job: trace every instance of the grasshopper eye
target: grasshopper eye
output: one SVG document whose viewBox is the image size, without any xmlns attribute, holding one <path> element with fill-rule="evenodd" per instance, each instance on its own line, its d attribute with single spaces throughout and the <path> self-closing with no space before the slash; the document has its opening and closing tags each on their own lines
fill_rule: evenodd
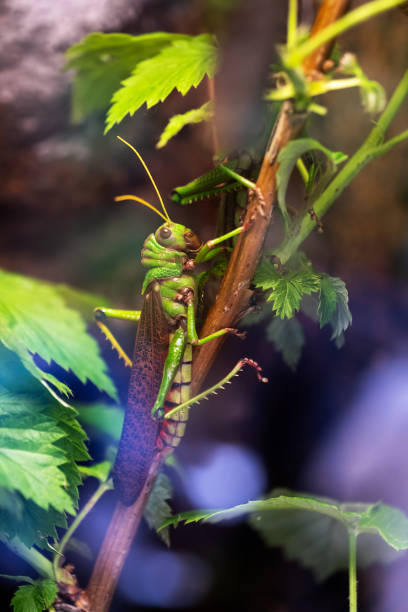
<svg viewBox="0 0 408 612">
<path fill-rule="evenodd" d="M 162 227 L 160 230 L 159 235 L 160 233 L 160 238 L 164 239 L 168 239 L 172 234 L 171 230 L 167 227 Z"/>
</svg>

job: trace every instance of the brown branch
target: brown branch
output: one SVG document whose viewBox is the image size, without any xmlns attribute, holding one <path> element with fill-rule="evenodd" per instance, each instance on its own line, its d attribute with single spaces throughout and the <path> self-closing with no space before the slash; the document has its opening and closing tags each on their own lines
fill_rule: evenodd
<svg viewBox="0 0 408 612">
<path fill-rule="evenodd" d="M 346 12 L 350 4 L 350 0 L 324 0 L 317 15 L 311 30 L 311 37 L 335 21 Z M 306 75 L 313 75 L 313 73 L 320 71 L 324 62 L 328 57 L 335 41 L 331 40 L 317 49 L 304 60 L 303 67 Z"/>
<path fill-rule="evenodd" d="M 136 502 L 131 506 L 125 506 L 120 502 L 118 502 L 100 550 L 86 591 L 90 604 L 89 612 L 108 612 L 124 564 L 144 511 L 146 505 L 158 474 L 162 462 L 156 459 L 152 464 L 147 480 Z"/>
<path fill-rule="evenodd" d="M 276 175 L 279 165 L 277 161 L 278 154 L 288 142 L 297 136 L 304 126 L 307 114 L 295 113 L 291 102 L 284 102 L 270 139 L 256 184 L 263 197 L 265 205 L 264 209 L 265 217 L 257 211 L 258 203 L 254 197 L 247 211 L 245 222 L 251 226 L 247 232 L 241 234 L 233 253 L 216 299 L 209 312 L 201 332 L 201 336 L 206 336 L 223 327 L 234 327 L 247 307 L 251 293 L 249 287 L 261 255 L 266 235 L 271 219 L 276 193 Z M 221 337 L 202 346 L 194 356 L 193 371 L 193 395 L 200 388 L 225 338 Z M 348 0 L 323 0 L 310 34 L 313 35 L 340 17 L 347 10 Z M 331 44 L 326 44 L 305 59 L 304 67 L 307 76 L 320 70 L 331 49 Z"/>
<path fill-rule="evenodd" d="M 276 173 L 278 168 L 277 157 L 282 148 L 302 130 L 306 119 L 305 113 L 295 113 L 290 102 L 285 102 L 282 108 L 270 139 L 257 182 L 257 188 L 263 197 L 264 205 L 261 213 L 259 199 L 254 193 L 247 211 L 246 220 L 249 229 L 241 235 L 234 250 L 216 300 L 207 317 L 201 333 L 206 335 L 224 327 L 232 327 L 238 320 L 247 306 L 251 293 L 249 286 L 261 254 L 265 238 L 271 219 L 276 193 Z M 160 461 L 152 464 L 149 476 L 139 497 L 133 505 L 128 507 L 118 503 L 99 554 L 87 590 L 91 612 L 108 612 L 119 578 L 123 566 L 160 467 Z M 222 339 L 218 339 L 206 344 L 196 353 L 193 366 L 193 393 L 197 392 L 209 370 L 222 343 Z M 312 35 L 333 21 L 346 11 L 346 0 L 323 0 L 312 31 Z M 319 69 L 331 47 L 325 46 L 304 61 L 308 75 Z"/>
</svg>

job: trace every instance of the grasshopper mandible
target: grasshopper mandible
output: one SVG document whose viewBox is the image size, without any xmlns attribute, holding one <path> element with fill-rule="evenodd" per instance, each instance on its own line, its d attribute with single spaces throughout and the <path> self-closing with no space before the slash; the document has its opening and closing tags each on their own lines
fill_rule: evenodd
<svg viewBox="0 0 408 612">
<path fill-rule="evenodd" d="M 144 299 L 141 311 L 95 308 L 95 317 L 99 327 L 131 370 L 127 404 L 124 423 L 113 473 L 114 483 L 123 504 L 130 505 L 136 500 L 143 487 L 153 460 L 157 454 L 162 461 L 177 447 L 184 433 L 190 406 L 225 384 L 247 364 L 255 368 L 259 381 L 268 382 L 261 375 L 261 369 L 255 361 L 244 357 L 219 383 L 190 399 L 192 347 L 201 345 L 228 333 L 241 335 L 235 328 L 223 328 L 204 338 L 199 338 L 196 329 L 197 282 L 194 272 L 195 265 L 212 259 L 219 251 L 217 245 L 244 231 L 242 226 L 203 244 L 192 230 L 171 221 L 157 187 L 144 161 L 136 149 L 120 138 L 138 156 L 150 179 L 161 203 L 162 212 L 141 198 L 131 195 L 118 196 L 115 201 L 134 200 L 153 210 L 166 221 L 153 233 L 148 236 L 143 245 L 141 263 L 148 269 L 142 287 Z M 126 354 L 106 325 L 107 317 L 139 322 L 132 361 Z"/>
</svg>

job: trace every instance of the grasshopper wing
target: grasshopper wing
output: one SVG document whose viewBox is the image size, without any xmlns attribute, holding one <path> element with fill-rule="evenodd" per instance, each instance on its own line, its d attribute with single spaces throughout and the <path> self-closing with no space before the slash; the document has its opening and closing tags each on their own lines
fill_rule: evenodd
<svg viewBox="0 0 408 612">
<path fill-rule="evenodd" d="M 169 342 L 169 325 L 163 311 L 158 283 L 153 283 L 147 288 L 136 337 L 125 418 L 113 473 L 114 484 L 119 493 L 121 501 L 126 505 L 131 505 L 137 498 L 141 491 L 146 480 L 151 463 L 156 452 L 156 442 L 160 424 L 151 417 L 151 411 L 157 396 L 161 383 L 164 363 L 167 355 Z"/>
</svg>

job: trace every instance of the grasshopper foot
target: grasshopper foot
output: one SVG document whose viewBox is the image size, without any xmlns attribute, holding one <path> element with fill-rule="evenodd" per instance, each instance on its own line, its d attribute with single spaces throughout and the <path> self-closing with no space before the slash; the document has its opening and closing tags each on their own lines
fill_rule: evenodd
<svg viewBox="0 0 408 612">
<path fill-rule="evenodd" d="M 229 333 L 233 334 L 240 338 L 240 339 L 244 339 L 246 337 L 247 333 L 246 331 L 239 331 L 238 329 L 234 328 L 226 328 L 226 332 Z"/>
<path fill-rule="evenodd" d="M 151 414 L 152 419 L 158 421 L 162 421 L 164 417 L 164 411 L 163 407 L 158 407 L 154 406 L 152 409 Z"/>
</svg>

